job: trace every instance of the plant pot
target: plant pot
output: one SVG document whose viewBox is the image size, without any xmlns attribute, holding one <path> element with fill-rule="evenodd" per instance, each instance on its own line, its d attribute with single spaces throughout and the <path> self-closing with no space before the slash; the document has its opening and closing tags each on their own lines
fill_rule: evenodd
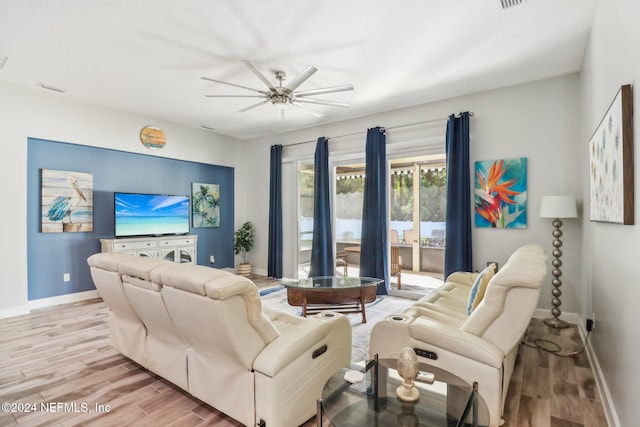
<svg viewBox="0 0 640 427">
<path fill-rule="evenodd" d="M 249 263 L 243 263 L 238 265 L 238 273 L 239 275 L 247 277 L 251 275 L 252 269 L 251 264 Z"/>
</svg>

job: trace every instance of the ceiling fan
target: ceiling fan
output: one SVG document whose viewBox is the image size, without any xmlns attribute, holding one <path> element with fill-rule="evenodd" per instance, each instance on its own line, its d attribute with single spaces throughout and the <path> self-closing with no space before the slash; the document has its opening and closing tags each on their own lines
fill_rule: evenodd
<svg viewBox="0 0 640 427">
<path fill-rule="evenodd" d="M 211 98 L 222 97 L 235 97 L 258 98 L 264 99 L 262 101 L 239 110 L 239 112 L 244 112 L 268 103 L 273 104 L 279 111 L 280 120 L 284 118 L 284 108 L 290 105 L 295 106 L 307 111 L 317 117 L 322 117 L 322 114 L 305 104 L 323 105 L 347 108 L 351 105 L 346 103 L 312 98 L 308 98 L 311 96 L 344 91 L 353 90 L 353 86 L 350 84 L 338 86 L 300 91 L 295 90 L 317 71 L 316 67 L 310 66 L 306 67 L 303 71 L 285 86 L 283 86 L 283 82 L 286 78 L 286 73 L 283 71 L 275 71 L 275 78 L 278 82 L 278 86 L 274 86 L 249 60 L 241 60 L 245 65 L 267 86 L 268 90 L 261 90 L 248 87 L 207 77 L 201 77 L 205 80 L 249 90 L 258 93 L 254 95 L 204 95 Z"/>
</svg>

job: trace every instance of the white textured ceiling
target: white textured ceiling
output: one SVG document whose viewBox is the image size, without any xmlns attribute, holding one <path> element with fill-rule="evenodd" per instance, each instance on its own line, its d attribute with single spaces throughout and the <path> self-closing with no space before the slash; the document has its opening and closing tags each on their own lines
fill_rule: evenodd
<svg viewBox="0 0 640 427">
<path fill-rule="evenodd" d="M 504 10 L 499 0 L 185 0 L 4 0 L 0 1 L 0 67 L 3 55 L 8 58 L 0 73 L 1 81 L 41 90 L 40 84 L 67 89 L 60 96 L 106 105 L 196 127 L 207 125 L 219 133 L 245 139 L 399 108 L 578 71 L 583 58 L 596 0 L 525 0 L 519 5 Z M 263 83 L 240 60 L 249 59 L 270 78 L 276 70 L 284 70 L 290 80 L 310 64 L 319 70 L 298 89 L 303 90 L 352 83 L 356 90 L 316 97 L 353 104 L 349 109 L 313 106 L 325 116 L 318 118 L 300 109 L 287 109 L 285 120 L 279 121 L 274 107 L 268 104 L 240 114 L 236 111 L 257 101 L 253 99 L 204 98 L 204 94 L 251 94 L 239 89 L 201 80 L 203 76 L 264 90 Z"/>
</svg>

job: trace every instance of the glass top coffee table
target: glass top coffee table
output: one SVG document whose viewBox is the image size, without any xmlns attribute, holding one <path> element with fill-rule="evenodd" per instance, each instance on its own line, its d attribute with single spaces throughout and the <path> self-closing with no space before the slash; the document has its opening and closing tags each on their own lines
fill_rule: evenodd
<svg viewBox="0 0 640 427">
<path fill-rule="evenodd" d="M 287 288 L 288 303 L 293 306 L 302 306 L 304 316 L 325 310 L 331 310 L 343 313 L 362 313 L 362 322 L 366 324 L 366 313 L 365 304 L 375 301 L 376 297 L 377 285 L 383 281 L 375 278 L 359 277 L 319 276 L 301 280 L 281 283 Z"/>
<path fill-rule="evenodd" d="M 396 396 L 395 390 L 403 382 L 396 370 L 397 359 L 376 359 L 343 369 L 332 376 L 325 385 L 322 396 L 318 403 L 316 423 L 318 427 L 334 426 L 339 427 L 384 426 L 404 427 L 439 426 L 487 426 L 489 419 L 488 409 L 477 391 L 478 383 L 469 384 L 462 379 L 446 371 L 420 363 L 420 372 L 428 372 L 434 374 L 436 380 L 431 383 L 415 382 L 415 387 L 421 392 L 417 402 L 410 403 L 399 400 Z M 345 373 L 350 370 L 357 370 L 365 374 L 362 382 L 351 383 L 345 380 Z M 378 393 L 374 393 L 376 382 Z M 325 421 L 327 417 L 331 424 Z"/>
</svg>

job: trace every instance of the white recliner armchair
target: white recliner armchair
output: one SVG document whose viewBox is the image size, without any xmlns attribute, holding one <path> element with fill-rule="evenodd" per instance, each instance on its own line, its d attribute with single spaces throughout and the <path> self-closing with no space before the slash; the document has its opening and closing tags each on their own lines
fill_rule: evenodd
<svg viewBox="0 0 640 427">
<path fill-rule="evenodd" d="M 489 426 L 501 425 L 505 400 L 516 357 L 518 346 L 528 326 L 538 302 L 540 288 L 547 274 L 547 257 L 543 247 L 536 245 L 525 245 L 514 252 L 503 267 L 487 282 L 485 295 L 469 315 L 470 298 L 478 273 L 453 273 L 439 290 L 419 300 L 402 314 L 389 316 L 373 327 L 370 343 L 370 356 L 377 354 L 385 358 L 396 358 L 405 346 L 415 349 L 420 361 L 449 372 L 471 383 L 478 381 L 479 393 L 489 409 Z"/>
<path fill-rule="evenodd" d="M 125 355 L 136 354 L 137 362 L 179 386 L 198 398 L 248 426 L 260 425 L 281 427 L 299 426 L 315 414 L 317 401 L 328 378 L 341 368 L 349 365 L 351 357 L 351 326 L 346 317 L 338 313 L 323 312 L 307 319 L 262 307 L 256 286 L 246 278 L 208 267 L 179 264 L 161 260 L 109 253 L 91 255 L 88 261 L 96 287 L 110 307 L 110 329 L 114 346 Z M 140 334 L 140 324 L 145 334 Z M 132 312 L 137 319 L 130 319 Z"/>
</svg>

